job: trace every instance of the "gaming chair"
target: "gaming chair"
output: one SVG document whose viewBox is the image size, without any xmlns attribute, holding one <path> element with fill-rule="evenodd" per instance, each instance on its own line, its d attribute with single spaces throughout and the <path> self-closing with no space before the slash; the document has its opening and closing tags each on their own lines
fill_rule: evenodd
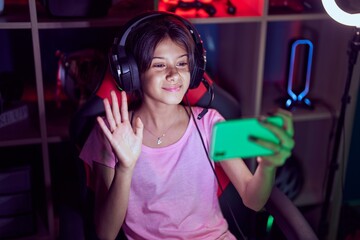
<svg viewBox="0 0 360 240">
<path fill-rule="evenodd" d="M 287 239 L 311 240 L 317 238 L 313 231 L 300 212 L 287 196 L 275 186 L 265 207 L 266 211 L 274 217 L 276 224 Z M 111 75 L 107 73 L 97 91 L 83 106 L 81 106 L 72 119 L 69 130 L 70 132 L 70 138 L 79 150 L 96 122 L 96 116 L 104 115 L 103 98 L 110 97 L 110 90 L 117 90 L 117 86 L 113 80 Z M 230 229 L 240 240 L 242 237 L 238 231 L 236 224 L 239 224 L 244 234 L 250 237 L 253 235 L 254 227 L 249 225 L 255 218 L 256 213 L 244 206 L 234 187 L 225 176 L 221 168 L 217 167 L 216 170 L 224 190 L 222 194 L 219 190 L 219 201 L 225 217 L 228 220 Z M 206 73 L 205 78 L 212 84 L 213 92 L 213 100 L 209 106 L 209 101 L 212 97 L 211 94 L 202 83 L 198 88 L 189 91 L 189 101 L 198 106 L 217 109 L 226 119 L 239 118 L 241 114 L 240 104 L 229 94 L 212 81 Z M 91 187 L 91 172 L 87 165 L 83 165 L 84 169 L 86 180 L 84 192 L 85 196 L 82 210 L 86 239 L 96 239 L 93 230 L 92 222 L 93 194 Z M 233 221 L 232 214 L 236 215 L 237 223 Z M 232 213 L 227 209 L 230 204 Z"/>
<path fill-rule="evenodd" d="M 75 146 L 80 150 L 88 136 L 96 121 L 96 117 L 104 114 L 103 99 L 106 98 L 110 99 L 110 91 L 114 90 L 119 94 L 119 88 L 123 89 L 128 93 L 129 101 L 131 103 L 131 92 L 139 88 L 140 86 L 139 74 L 133 57 L 128 55 L 124 46 L 128 35 L 133 26 L 145 19 L 152 16 L 148 14 L 134 19 L 128 25 L 124 27 L 120 37 L 115 39 L 109 55 L 109 67 L 100 80 L 95 92 L 79 109 L 73 117 L 69 128 L 70 138 Z M 241 118 L 241 113 L 240 104 L 232 96 L 222 89 L 213 81 L 205 71 L 206 58 L 201 39 L 196 30 L 188 21 L 178 17 L 189 29 L 195 42 L 195 65 L 191 74 L 190 85 L 187 97 L 184 101 L 191 105 L 197 105 L 205 109 L 212 108 L 216 109 L 226 119 Z M 278 189 L 275 186 L 265 207 L 268 213 L 274 216 L 275 222 L 287 239 L 317 239 L 311 228 L 297 208 L 295 207 L 287 196 Z M 223 192 L 219 190 L 218 194 L 221 208 L 225 217 L 228 221 L 230 231 L 240 239 L 243 239 L 242 234 L 238 229 L 239 224 L 245 235 L 252 236 L 252 229 L 243 227 L 249 223 L 249 219 L 253 219 L 255 213 L 243 205 L 241 199 L 233 186 L 229 181 L 219 165 L 216 165 L 216 171 L 220 184 L 224 190 Z M 91 171 L 89 167 L 84 164 L 84 174 L 86 181 L 83 200 L 85 208 L 83 210 L 84 222 L 86 239 L 94 239 L 94 227 L 92 226 L 93 192 L 91 188 Z M 120 239 L 125 236 L 121 235 Z M 206 114 L 205 110 L 202 114 Z M 155 13 L 155 16 L 160 14 Z"/>
</svg>

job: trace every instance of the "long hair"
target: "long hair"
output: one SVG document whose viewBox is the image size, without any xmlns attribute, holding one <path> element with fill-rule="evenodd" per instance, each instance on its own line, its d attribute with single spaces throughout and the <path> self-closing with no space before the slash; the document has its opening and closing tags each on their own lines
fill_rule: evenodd
<svg viewBox="0 0 360 240">
<path fill-rule="evenodd" d="M 182 21 L 175 17 L 166 15 L 159 15 L 145 20 L 134 27 L 128 35 L 125 45 L 126 54 L 134 58 L 140 74 L 141 75 L 150 68 L 155 49 L 160 42 L 166 38 L 169 38 L 180 46 L 184 48 L 188 54 L 190 75 L 194 68 L 195 61 L 194 57 L 195 51 L 195 43 L 186 25 Z M 138 92 L 134 92 L 134 96 L 137 100 L 132 103 L 132 108 L 137 108 L 141 104 L 142 94 L 141 90 Z"/>
<path fill-rule="evenodd" d="M 195 43 L 187 27 L 178 19 L 176 17 L 164 15 L 160 15 L 146 20 L 138 25 L 130 32 L 126 42 L 125 47 L 127 54 L 131 54 L 134 58 L 138 66 L 139 74 L 143 73 L 150 68 L 151 63 L 156 46 L 163 40 L 168 37 L 177 44 L 185 49 L 189 56 L 189 68 L 191 72 L 194 67 L 194 59 Z"/>
</svg>

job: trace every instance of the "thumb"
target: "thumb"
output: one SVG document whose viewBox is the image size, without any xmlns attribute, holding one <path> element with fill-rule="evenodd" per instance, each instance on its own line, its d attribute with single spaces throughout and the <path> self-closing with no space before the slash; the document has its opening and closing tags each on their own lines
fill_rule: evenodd
<svg viewBox="0 0 360 240">
<path fill-rule="evenodd" d="M 263 164 L 261 165 L 269 167 L 274 166 L 274 163 L 270 160 L 266 158 L 262 157 L 257 157 L 257 163 L 259 164 Z"/>
<path fill-rule="evenodd" d="M 143 134 L 143 130 L 144 126 L 141 119 L 139 118 L 141 117 L 138 117 L 135 122 L 135 130 L 134 128 L 135 132 L 134 130 L 136 136 L 140 137 L 142 140 Z"/>
</svg>

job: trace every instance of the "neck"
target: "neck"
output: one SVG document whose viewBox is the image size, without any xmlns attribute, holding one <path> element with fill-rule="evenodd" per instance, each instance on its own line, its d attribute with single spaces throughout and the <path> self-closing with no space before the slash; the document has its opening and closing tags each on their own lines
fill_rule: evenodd
<svg viewBox="0 0 360 240">
<path fill-rule="evenodd" d="M 183 106 L 179 105 L 175 105 L 171 106 L 151 108 L 144 106 L 140 107 L 140 108 L 136 113 L 136 115 L 140 117 L 147 128 L 156 131 L 160 131 L 164 130 L 164 128 L 168 127 L 170 123 L 175 123 L 183 118 L 184 110 Z"/>
<path fill-rule="evenodd" d="M 189 120 L 189 118 L 183 106 L 179 105 L 173 105 L 166 108 L 157 108 L 156 110 L 149 108 L 141 108 L 135 113 L 135 117 L 139 116 L 144 124 L 144 136 L 143 143 L 148 146 L 153 147 L 161 147 L 166 146 L 175 142 L 179 140 L 184 133 L 187 127 Z"/>
</svg>

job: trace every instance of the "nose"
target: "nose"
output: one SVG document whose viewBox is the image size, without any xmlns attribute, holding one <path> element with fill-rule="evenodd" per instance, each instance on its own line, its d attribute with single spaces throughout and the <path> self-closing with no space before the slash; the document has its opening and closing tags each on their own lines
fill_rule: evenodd
<svg viewBox="0 0 360 240">
<path fill-rule="evenodd" d="M 178 80 L 180 76 L 180 75 L 177 68 L 175 67 L 169 67 L 168 70 L 167 74 L 166 79 L 171 82 L 174 82 L 178 81 Z"/>
</svg>

